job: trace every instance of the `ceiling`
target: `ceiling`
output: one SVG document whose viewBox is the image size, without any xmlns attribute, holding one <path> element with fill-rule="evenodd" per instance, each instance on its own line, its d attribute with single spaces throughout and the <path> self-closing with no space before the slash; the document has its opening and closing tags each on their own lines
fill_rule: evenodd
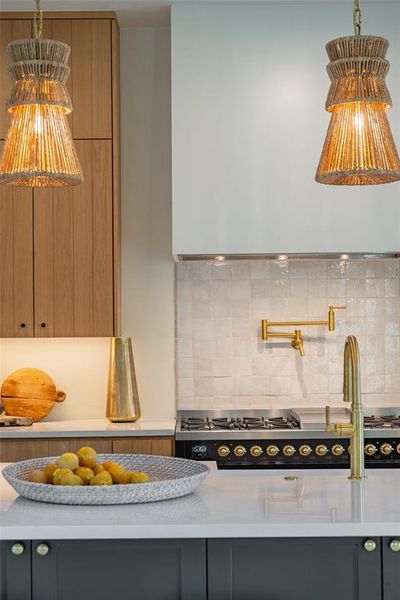
<svg viewBox="0 0 400 600">
<path fill-rule="evenodd" d="M 41 0 L 42 10 L 47 11 L 64 11 L 95 10 L 116 11 L 121 26 L 160 26 L 169 22 L 169 6 L 183 4 L 187 5 L 196 4 L 255 4 L 323 2 L 346 2 L 350 4 L 352 0 Z M 33 11 L 34 0 L 0 0 L 1 11 Z M 382 1 L 383 0 L 362 0 L 363 3 Z M 388 2 L 400 2 L 400 0 L 384 0 Z"/>
</svg>

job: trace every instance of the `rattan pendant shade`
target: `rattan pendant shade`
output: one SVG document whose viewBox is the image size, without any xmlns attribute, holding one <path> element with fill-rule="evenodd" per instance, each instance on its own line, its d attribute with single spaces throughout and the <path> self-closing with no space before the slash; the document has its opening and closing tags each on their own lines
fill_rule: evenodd
<svg viewBox="0 0 400 600">
<path fill-rule="evenodd" d="M 7 108 L 11 118 L 11 122 L 0 159 L 0 182 L 20 186 L 45 187 L 59 187 L 80 184 L 83 180 L 82 171 L 75 149 L 67 119 L 67 115 L 72 111 L 71 101 L 65 85 L 70 70 L 67 65 L 70 49 L 68 45 L 57 41 L 38 38 L 14 41 L 8 45 L 8 51 L 12 62 L 9 68 L 9 74 L 13 84 L 10 96 L 7 102 Z"/>
<path fill-rule="evenodd" d="M 326 45 L 330 62 L 327 68 L 331 83 L 325 109 L 332 114 L 325 142 L 316 175 L 316 182 L 333 185 L 368 185 L 388 183 L 400 180 L 400 161 L 387 117 L 387 110 L 393 105 L 385 82 L 385 78 L 389 69 L 389 63 L 385 58 L 389 43 L 381 37 L 356 35 L 333 40 Z"/>
</svg>

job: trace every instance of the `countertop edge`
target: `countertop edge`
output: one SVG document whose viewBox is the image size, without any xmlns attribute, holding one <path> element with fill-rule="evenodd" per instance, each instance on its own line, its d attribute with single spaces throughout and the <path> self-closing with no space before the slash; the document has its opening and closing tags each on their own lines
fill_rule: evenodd
<svg viewBox="0 0 400 600">
<path fill-rule="evenodd" d="M 258 525 L 246 524 L 238 525 L 233 523 L 212 525 L 196 524 L 168 525 L 164 526 L 156 525 L 143 525 L 137 524 L 131 527 L 123 526 L 99 526 L 84 528 L 72 525 L 66 526 L 16 526 L 10 527 L 4 526 L 0 528 L 0 541 L 23 539 L 37 540 L 42 539 L 54 540 L 59 539 L 180 539 L 251 538 L 302 538 L 341 537 L 400 537 L 400 523 L 364 523 L 359 525 L 342 523 L 324 524 L 320 526 L 311 527 L 307 524 L 300 525 L 288 524 L 279 524 L 262 527 Z"/>
<path fill-rule="evenodd" d="M 160 420 L 160 422 L 150 420 L 144 420 L 136 425 L 124 423 L 118 424 L 113 424 L 104 419 L 94 420 L 66 421 L 65 422 L 57 421 L 53 422 L 49 421 L 35 423 L 31 426 L 25 427 L 19 426 L 15 427 L 2 427 L 0 430 L 0 440 L 15 439 L 71 438 L 112 437 L 151 437 L 155 436 L 164 437 L 173 437 L 175 433 L 175 419 L 170 419 Z M 99 421 L 99 424 L 94 424 L 95 421 Z"/>
</svg>

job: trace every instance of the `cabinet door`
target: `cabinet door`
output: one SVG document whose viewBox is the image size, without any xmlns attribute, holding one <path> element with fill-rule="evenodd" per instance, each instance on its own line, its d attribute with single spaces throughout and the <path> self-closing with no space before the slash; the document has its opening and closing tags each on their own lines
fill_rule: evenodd
<svg viewBox="0 0 400 600">
<path fill-rule="evenodd" d="M 73 137 L 77 139 L 99 139 L 112 137 L 112 94 L 111 83 L 112 79 L 111 58 L 111 21 L 107 19 L 45 19 L 43 25 L 43 36 L 67 43 L 71 48 L 70 62 L 71 72 L 67 82 L 67 87 L 71 96 L 73 107 L 73 111 L 69 118 Z"/>
<path fill-rule="evenodd" d="M 364 551 L 362 540 L 349 538 L 341 538 L 303 539 L 258 539 L 208 540 L 208 548 L 209 600 L 309 600 L 320 597 L 326 600 L 381 600 L 381 574 L 379 540 L 375 540 L 378 548 L 373 552 Z"/>
<path fill-rule="evenodd" d="M 112 140 L 77 140 L 76 147 L 84 174 L 84 183 L 76 187 L 56 189 L 39 189 L 34 191 L 35 301 L 35 336 L 113 336 L 113 301 L 113 205 L 112 182 Z"/>
<path fill-rule="evenodd" d="M 391 545 L 395 545 L 392 543 L 400 542 L 400 536 L 396 537 L 390 538 L 384 538 L 382 543 L 383 543 L 382 551 L 383 557 L 383 600 L 399 600 L 400 594 L 400 551 L 392 549 Z"/>
<path fill-rule="evenodd" d="M 157 437 L 137 438 L 131 437 L 129 438 L 115 438 L 113 441 L 113 453 L 120 454 L 128 453 L 139 454 L 149 454 L 167 456 L 173 456 L 173 446 L 174 442 L 173 438 L 163 437 Z"/>
<path fill-rule="evenodd" d="M 206 600 L 206 561 L 205 540 L 118 540 L 68 541 L 62 540 L 46 542 L 50 549 L 46 556 L 37 555 L 36 548 L 39 542 L 33 542 L 33 600 L 87 600 L 92 597 L 98 600 L 122 599 L 159 600 Z"/>
<path fill-rule="evenodd" d="M 3 600 L 31 600 L 31 541 L 2 541 L 0 545 L 0 598 Z M 11 550 L 16 543 L 22 545 L 22 554 L 16 556 Z"/>
<path fill-rule="evenodd" d="M 0 139 L 4 139 L 8 130 L 10 122 L 10 117 L 6 108 L 6 100 L 10 92 L 11 84 L 7 67 L 10 62 L 7 50 L 7 44 L 13 40 L 27 38 L 31 37 L 31 20 L 7 19 L 5 20 L 0 20 L 0 104 Z"/>
<path fill-rule="evenodd" d="M 34 331 L 33 316 L 33 248 L 32 203 L 32 189 L 16 188 L 2 184 L 0 188 L 0 337 L 25 337 L 32 336 Z"/>
</svg>

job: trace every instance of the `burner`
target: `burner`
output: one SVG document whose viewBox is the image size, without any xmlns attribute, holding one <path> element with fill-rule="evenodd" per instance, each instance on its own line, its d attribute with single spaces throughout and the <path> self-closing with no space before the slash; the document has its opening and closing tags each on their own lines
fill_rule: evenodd
<svg viewBox="0 0 400 600">
<path fill-rule="evenodd" d="M 366 416 L 364 420 L 364 424 L 365 428 L 372 429 L 396 429 L 400 428 L 400 416 L 390 415 L 384 415 L 375 417 L 374 415 L 370 416 Z"/>
<path fill-rule="evenodd" d="M 212 429 L 234 429 L 237 427 L 236 426 L 235 422 L 231 419 L 227 417 L 221 417 L 219 418 L 213 418 L 209 420 L 209 428 Z"/>
<path fill-rule="evenodd" d="M 204 430 L 208 429 L 208 426 L 207 419 L 198 417 L 188 417 L 190 418 L 182 419 L 181 424 L 182 429 L 185 430 L 189 431 L 198 430 Z"/>
<path fill-rule="evenodd" d="M 298 424 L 294 421 L 287 418 L 279 417 L 272 417 L 268 419 L 268 429 L 296 429 L 298 428 Z"/>
</svg>

